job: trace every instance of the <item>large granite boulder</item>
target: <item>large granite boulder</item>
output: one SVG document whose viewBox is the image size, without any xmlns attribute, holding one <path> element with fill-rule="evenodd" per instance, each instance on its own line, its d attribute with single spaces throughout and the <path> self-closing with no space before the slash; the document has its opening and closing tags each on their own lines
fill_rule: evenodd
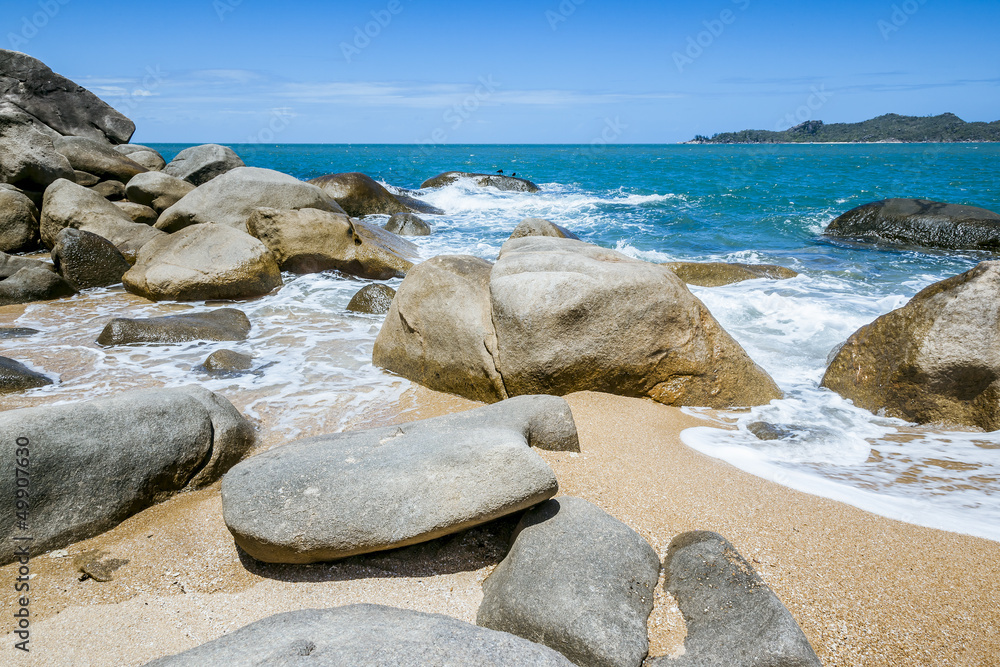
<svg viewBox="0 0 1000 667">
<path fill-rule="evenodd" d="M 483 583 L 484 596 L 476 621 L 481 626 L 511 633 L 556 649 L 576 664 L 600 667 L 640 667 L 648 652 L 647 620 L 653 608 L 654 592 L 661 567 L 657 553 L 638 533 L 591 503 L 578 498 L 559 497 L 527 511 L 516 529 L 514 542 L 507 556 Z"/>
<path fill-rule="evenodd" d="M 165 173 L 199 186 L 219 176 L 237 168 L 244 167 L 244 163 L 232 149 L 216 144 L 206 144 L 188 148 L 181 151 L 162 169 Z"/>
<path fill-rule="evenodd" d="M 74 170 L 66 158 L 55 150 L 51 136 L 40 130 L 30 117 L 8 104 L 0 103 L 0 182 L 9 183 L 24 189 L 34 191 L 42 191 L 49 185 L 59 179 L 75 180 Z"/>
<path fill-rule="evenodd" d="M 509 238 L 514 239 L 529 236 L 546 236 L 558 238 L 567 238 L 579 240 L 578 236 L 563 227 L 542 218 L 527 218 L 520 221 Z"/>
<path fill-rule="evenodd" d="M 195 186 L 188 182 L 165 173 L 156 171 L 151 171 L 133 177 L 126 186 L 126 195 L 131 202 L 148 206 L 160 213 L 176 203 L 195 189 Z"/>
<path fill-rule="evenodd" d="M 291 176 L 273 170 L 248 167 L 238 167 L 195 189 L 163 212 L 156 225 L 158 229 L 173 233 L 193 224 L 208 223 L 223 224 L 239 230 L 246 231 L 247 220 L 256 208 L 263 207 L 290 210 L 311 208 L 336 213 L 344 213 L 338 204 L 318 187 L 301 181 Z"/>
<path fill-rule="evenodd" d="M 116 203 L 124 200 L 126 196 L 125 185 L 121 181 L 113 180 L 108 181 L 102 181 L 95 185 L 90 187 L 92 191 L 108 200 Z"/>
<path fill-rule="evenodd" d="M 795 278 L 799 274 L 793 270 L 778 265 L 712 262 L 671 262 L 662 265 L 672 271 L 686 283 L 707 287 L 717 287 L 749 280 L 760 279 L 768 279 L 775 280 Z"/>
<path fill-rule="evenodd" d="M 555 397 L 526 397 L 518 401 L 403 425 L 308 438 L 271 449 L 236 466 L 222 482 L 223 516 L 238 545 L 254 558 L 267 562 L 304 563 L 323 561 L 411 545 L 456 532 L 526 509 L 553 496 L 559 488 L 553 471 L 528 445 L 565 449 L 579 448 L 575 427 L 566 402 Z"/>
<path fill-rule="evenodd" d="M 850 399 L 859 407 L 914 422 L 960 424 L 992 431 L 1000 429 L 1000 306 L 1000 261 L 982 262 L 970 271 L 931 285 L 920 292 L 903 307 L 880 317 L 853 334 L 835 356 L 821 384 Z"/>
<path fill-rule="evenodd" d="M 325 175 L 308 181 L 321 188 L 339 204 L 347 214 L 353 217 L 362 217 L 367 215 L 382 214 L 390 215 L 409 212 L 408 208 L 397 199 L 380 184 L 365 174 L 355 172 Z"/>
<path fill-rule="evenodd" d="M 721 665 L 732 667 L 821 667 L 821 663 L 794 618 L 750 565 L 725 538 L 715 533 L 696 531 L 677 536 L 671 543 L 664 564 L 666 575 L 664 587 L 675 599 L 686 622 L 685 653 L 677 658 L 660 658 L 648 661 L 651 667 L 715 667 Z"/>
<path fill-rule="evenodd" d="M 146 146 L 134 144 L 122 144 L 113 147 L 119 152 L 129 157 L 129 159 L 151 171 L 160 171 L 166 166 L 166 162 L 161 154 L 156 150 Z"/>
<path fill-rule="evenodd" d="M 45 191 L 41 215 L 40 230 L 41 241 L 50 249 L 54 247 L 59 232 L 67 227 L 90 232 L 109 240 L 130 261 L 134 261 L 140 249 L 150 241 L 164 236 L 163 232 L 146 225 L 134 222 L 127 214 L 114 204 L 88 189 L 66 180 L 58 180 Z"/>
<path fill-rule="evenodd" d="M 74 136 L 56 138 L 53 142 L 55 149 L 66 157 L 74 169 L 92 174 L 104 180 L 114 180 L 126 183 L 134 176 L 149 170 L 130 159 L 106 143 L 83 137 Z"/>
<path fill-rule="evenodd" d="M 722 407 L 763 405 L 782 394 L 771 378 L 758 367 L 675 275 L 664 268 L 578 241 L 551 237 L 524 237 L 507 241 L 495 266 L 469 258 L 436 258 L 412 269 L 401 286 L 375 343 L 373 363 L 435 389 L 489 402 L 524 394 L 563 394 L 585 390 L 648 398 L 670 405 Z"/>
<path fill-rule="evenodd" d="M 838 217 L 825 230 L 826 235 L 873 242 L 938 248 L 1000 251 L 1000 214 L 974 206 L 958 205 L 921 199 L 888 199 L 859 206 Z"/>
<path fill-rule="evenodd" d="M 207 223 L 194 225 L 172 234 L 160 236 L 141 248 L 134 266 L 122 278 L 127 291 L 153 300 L 179 300 L 238 299 L 264 296 L 282 284 L 279 268 L 271 252 L 262 243 L 245 232 L 220 224 Z"/>
<path fill-rule="evenodd" d="M 148 206 L 129 201 L 117 201 L 112 202 L 127 215 L 134 222 L 153 226 L 158 218 L 158 214 L 155 210 Z"/>
<path fill-rule="evenodd" d="M 334 270 L 365 278 L 380 280 L 404 276 L 413 265 L 412 260 L 417 258 L 417 248 L 411 243 L 379 228 L 341 214 L 313 209 L 285 210 L 270 208 L 258 208 L 249 217 L 245 226 L 250 234 L 259 239 L 272 251 L 282 270 L 298 273 L 311 273 Z"/>
<path fill-rule="evenodd" d="M 489 630 L 446 616 L 368 604 L 359 604 L 332 609 L 309 609 L 270 616 L 188 651 L 147 663 L 146 667 L 243 667 L 308 665 L 312 667 L 428 667 L 573 667 L 571 663 L 551 649 L 506 633 Z"/>
<path fill-rule="evenodd" d="M 0 187 L 0 252 L 16 252 L 30 250 L 37 246 L 39 235 L 39 214 L 37 208 L 29 198 L 19 191 L 5 187 Z"/>
<path fill-rule="evenodd" d="M 0 411 L 0 439 L 12 445 L 0 449 L 0 461 L 7 470 L 13 470 L 21 448 L 29 450 L 31 465 L 31 512 L 30 529 L 32 553 L 40 553 L 86 539 L 114 527 L 128 517 L 185 488 L 197 488 L 212 483 L 244 455 L 254 442 L 253 428 L 227 400 L 200 387 L 133 391 L 92 401 Z M 17 544 L 11 539 L 0 542 L 0 565 L 12 562 Z M 0 530 L 5 535 L 16 535 L 14 511 L 0 515 Z M 13 474 L 0 477 L 0 495 L 14 499 L 15 479 Z"/>
<path fill-rule="evenodd" d="M 99 344 L 106 346 L 140 343 L 173 344 L 192 341 L 243 341 L 248 337 L 251 327 L 251 322 L 244 312 L 231 308 L 222 308 L 207 312 L 182 314 L 143 319 L 115 318 L 107 324 L 97 340 Z"/>
<path fill-rule="evenodd" d="M 76 291 L 68 282 L 55 272 L 53 266 L 40 261 L 8 255 L 0 251 L 0 306 L 55 299 L 72 295 Z"/>
<path fill-rule="evenodd" d="M 136 129 L 133 123 L 91 92 L 54 72 L 40 61 L 23 53 L 0 49 L 0 98 L 29 114 L 39 123 L 64 136 L 78 136 L 115 144 L 127 143 Z"/>
<path fill-rule="evenodd" d="M 397 213 L 392 215 L 386 223 L 384 229 L 395 234 L 403 236 L 427 236 L 431 234 L 431 228 L 426 222 L 413 213 Z"/>
<path fill-rule="evenodd" d="M 452 171 L 443 173 L 427 180 L 421 184 L 421 188 L 437 188 L 452 184 L 461 179 L 468 179 L 480 187 L 492 187 L 502 191 L 523 192 L 533 193 L 539 191 L 539 187 L 530 181 L 525 179 L 495 174 L 484 174 Z"/>
<path fill-rule="evenodd" d="M 121 283 L 123 275 L 130 269 L 130 264 L 111 242 L 95 234 L 71 228 L 65 228 L 58 233 L 51 255 L 56 269 L 76 290 L 97 287 L 104 287 Z"/>
<path fill-rule="evenodd" d="M 378 283 L 367 285 L 357 292 L 348 303 L 347 310 L 349 311 L 370 314 L 384 314 L 388 312 L 396 291 L 387 285 Z"/>
<path fill-rule="evenodd" d="M 6 357 L 0 356 L 0 395 L 8 393 L 19 392 L 53 384 L 52 380 L 45 375 L 32 370 L 19 362 Z"/>
</svg>

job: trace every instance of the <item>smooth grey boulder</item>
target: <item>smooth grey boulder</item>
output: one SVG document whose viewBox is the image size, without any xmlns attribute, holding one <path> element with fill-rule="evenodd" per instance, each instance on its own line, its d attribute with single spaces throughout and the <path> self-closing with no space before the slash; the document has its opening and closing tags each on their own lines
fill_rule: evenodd
<svg viewBox="0 0 1000 667">
<path fill-rule="evenodd" d="M 179 201 L 187 194 L 195 190 L 195 186 L 186 181 L 162 172 L 153 171 L 135 176 L 126 186 L 126 195 L 130 201 L 150 207 L 160 213 Z"/>
<path fill-rule="evenodd" d="M 133 176 L 148 170 L 116 150 L 105 142 L 78 136 L 65 136 L 54 139 L 53 144 L 56 150 L 67 158 L 73 168 L 99 177 L 103 180 L 116 180 L 126 184 Z"/>
<path fill-rule="evenodd" d="M 40 333 L 40 331 L 35 329 L 22 327 L 0 327 L 0 340 L 14 338 L 28 337 Z"/>
<path fill-rule="evenodd" d="M 339 205 L 318 187 L 301 181 L 291 176 L 273 170 L 248 167 L 238 167 L 195 189 L 163 212 L 156 225 L 158 229 L 170 232 L 176 232 L 190 225 L 210 222 L 225 225 L 246 232 L 248 219 L 256 208 L 265 207 L 287 210 L 314 209 L 336 213 L 345 213 Z"/>
<path fill-rule="evenodd" d="M 785 607 L 749 564 L 725 538 L 713 532 L 695 531 L 676 536 L 671 543 L 664 564 L 666 572 L 665 588 L 676 600 L 687 626 L 684 654 L 677 658 L 659 658 L 648 661 L 652 667 L 714 667 L 721 665 L 736 667 L 821 667 L 821 663 L 799 626 Z"/>
<path fill-rule="evenodd" d="M 52 380 L 45 375 L 32 370 L 17 361 L 0 355 L 0 394 L 18 392 L 53 384 Z"/>
<path fill-rule="evenodd" d="M 31 464 L 31 553 L 42 553 L 104 532 L 132 515 L 184 489 L 202 487 L 216 480 L 248 451 L 255 441 L 252 426 L 227 400 L 198 386 L 175 389 L 156 389 L 125 392 L 109 398 L 0 412 L 0 440 L 11 443 L 27 441 Z M 14 470 L 18 447 L 0 447 L 0 463 L 8 470 Z M 0 565 L 14 561 L 15 541 L 5 539 L 0 545 Z M 5 535 L 15 534 L 15 512 L 0 514 L 0 532 Z M 13 474 L 0 477 L 0 495 L 13 499 L 16 479 Z"/>
<path fill-rule="evenodd" d="M 67 180 L 59 180 L 48 187 L 45 193 L 41 214 L 40 235 L 42 242 L 50 249 L 54 247 L 58 233 L 65 228 L 83 229 L 111 241 L 130 262 L 135 260 L 140 249 L 151 240 L 165 235 L 161 232 L 147 225 L 136 223 L 119 207 L 92 191 Z"/>
<path fill-rule="evenodd" d="M 52 252 L 53 264 L 58 272 L 77 290 L 114 285 L 122 282 L 122 277 L 130 268 L 129 263 L 113 244 L 100 236 L 84 231 L 66 227 L 58 233 Z"/>
<path fill-rule="evenodd" d="M 126 198 L 125 186 L 121 181 L 111 180 L 109 181 L 103 181 L 90 188 L 92 191 L 108 200 L 116 203 Z"/>
<path fill-rule="evenodd" d="M 353 217 L 360 217 L 377 214 L 392 214 L 408 212 L 408 208 L 397 199 L 380 184 L 365 174 L 353 172 L 323 175 L 308 182 L 321 188 L 336 201 L 347 214 Z"/>
<path fill-rule="evenodd" d="M 478 612 L 477 625 L 511 633 L 559 651 L 575 664 L 599 667 L 640 667 L 648 652 L 647 620 L 653 608 L 654 592 L 659 577 L 660 561 L 654 549 L 636 532 L 596 506 L 580 498 L 562 497 L 548 501 L 528 511 L 519 523 L 510 552 L 483 583 L 484 597 Z"/>
<path fill-rule="evenodd" d="M 203 365 L 206 370 L 213 373 L 237 373 L 250 370 L 253 366 L 253 357 L 232 350 L 222 349 L 214 352 L 206 359 Z"/>
<path fill-rule="evenodd" d="M 360 604 L 331 609 L 312 609 L 283 613 L 265 618 L 193 649 L 147 663 L 146 667 L 247 667 L 307 665 L 311 667 L 550 667 L 573 667 L 571 663 L 554 651 L 506 633 L 489 630 L 446 616 L 368 604 Z"/>
<path fill-rule="evenodd" d="M 122 144 L 113 147 L 119 152 L 127 156 L 133 161 L 151 171 L 160 171 L 166 166 L 166 162 L 162 155 L 156 150 L 146 146 L 133 144 Z"/>
<path fill-rule="evenodd" d="M 398 213 L 391 216 L 384 227 L 387 231 L 404 236 L 426 236 L 431 234 L 431 228 L 426 222 L 413 213 Z"/>
<path fill-rule="evenodd" d="M 519 222 L 509 238 L 512 239 L 528 236 L 546 236 L 560 238 L 567 238 L 579 240 L 578 236 L 563 227 L 542 218 L 525 218 Z"/>
<path fill-rule="evenodd" d="M 553 496 L 559 488 L 553 471 L 528 445 L 568 449 L 579 448 L 574 421 L 564 400 L 554 397 L 527 397 L 522 400 L 409 424 L 302 439 L 245 460 L 224 478 L 222 490 L 224 518 L 238 545 L 256 560 L 278 563 L 312 563 L 416 544 L 459 531 L 526 509 Z"/>
<path fill-rule="evenodd" d="M 723 286 L 748 280 L 761 279 L 781 280 L 794 278 L 799 275 L 796 271 L 778 265 L 712 262 L 670 262 L 661 265 L 677 274 L 685 283 L 708 287 Z"/>
<path fill-rule="evenodd" d="M 152 226 L 158 218 L 158 213 L 153 209 L 147 206 L 129 201 L 115 201 L 114 204 L 120 209 L 127 214 L 132 221 L 140 224 L 144 224 Z"/>
<path fill-rule="evenodd" d="M 826 235 L 871 242 L 921 246 L 934 248 L 1000 251 L 1000 214 L 978 207 L 945 203 L 922 199 L 888 199 L 859 206 L 839 216 L 824 230 Z"/>
<path fill-rule="evenodd" d="M 37 59 L 20 52 L 0 49 L 0 98 L 22 110 L 55 133 L 67 136 L 79 136 L 115 144 L 127 143 L 136 129 L 134 124 L 126 117 L 86 89 L 53 71 Z"/>
<path fill-rule="evenodd" d="M 348 311 L 372 314 L 384 314 L 388 312 L 391 306 L 392 300 L 396 292 L 393 288 L 383 284 L 371 284 L 365 286 L 353 296 L 347 307 Z"/>
<path fill-rule="evenodd" d="M 55 150 L 51 136 L 41 131 L 26 114 L 8 104 L 0 103 L 0 182 L 9 183 L 27 190 L 40 191 L 59 179 L 74 179 L 74 170 L 66 158 Z"/>
<path fill-rule="evenodd" d="M 54 299 L 74 294 L 75 290 L 71 285 L 55 272 L 53 266 L 37 260 L 13 256 L 0 252 L 0 306 Z"/>
<path fill-rule="evenodd" d="M 37 208 L 29 198 L 19 191 L 0 187 L 0 252 L 6 253 L 30 250 L 37 246 L 39 237 L 39 214 Z"/>
<path fill-rule="evenodd" d="M 115 318 L 107 324 L 97 340 L 99 344 L 107 346 L 143 343 L 171 344 L 192 341 L 243 341 L 248 337 L 251 327 L 251 322 L 244 312 L 234 308 L 223 308 L 200 313 L 190 313 L 143 319 Z"/>
<path fill-rule="evenodd" d="M 480 187 L 492 187 L 502 191 L 524 192 L 533 193 L 539 191 L 539 186 L 526 179 L 503 175 L 460 172 L 453 171 L 440 174 L 427 180 L 421 184 L 420 188 L 436 188 L 452 184 L 461 179 L 468 179 Z"/>
<path fill-rule="evenodd" d="M 206 144 L 188 148 L 181 151 L 163 169 L 164 173 L 189 182 L 196 186 L 201 185 L 219 176 L 239 167 L 245 167 L 244 163 L 234 151 L 228 147 L 216 144 Z"/>
</svg>

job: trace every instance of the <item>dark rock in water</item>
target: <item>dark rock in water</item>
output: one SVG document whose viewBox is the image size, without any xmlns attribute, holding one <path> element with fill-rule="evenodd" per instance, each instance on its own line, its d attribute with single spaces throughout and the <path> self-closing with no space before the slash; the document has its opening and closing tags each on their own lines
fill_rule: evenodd
<svg viewBox="0 0 1000 667">
<path fill-rule="evenodd" d="M 936 202 L 924 199 L 889 199 L 863 205 L 846 212 L 831 223 L 825 231 L 826 235 L 882 243 L 912 245 L 934 248 L 1000 251 L 1000 214 L 977 207 Z"/>
<path fill-rule="evenodd" d="M 576 664 L 639 667 L 648 653 L 647 621 L 652 608 L 660 567 L 659 556 L 637 532 L 584 499 L 563 497 L 546 502 L 526 512 L 515 532 L 516 536 L 509 554 L 483 583 L 484 598 L 478 612 L 477 625 L 507 632 L 554 648 Z"/>
<path fill-rule="evenodd" d="M 386 184 L 384 188 L 411 211 L 415 213 L 431 215 L 444 215 L 445 211 L 428 203 L 419 197 L 419 192 Z"/>
<path fill-rule="evenodd" d="M 993 431 L 1000 428 L 1000 331 L 1000 261 L 988 261 L 967 272 L 930 285 L 916 295 L 903 307 L 880 317 L 854 333 L 840 349 L 827 370 L 821 384 L 854 402 L 857 407 L 913 422 L 957 424 Z"/>
<path fill-rule="evenodd" d="M 59 179 L 74 180 L 74 171 L 68 160 L 54 149 L 51 136 L 38 129 L 31 118 L 19 110 L 0 102 L 0 182 L 9 183 L 26 190 L 42 191 L 49 185 Z"/>
<path fill-rule="evenodd" d="M 561 238 L 567 238 L 579 240 L 579 237 L 568 230 L 556 224 L 544 219 L 538 218 L 526 218 L 519 222 L 509 238 L 514 239 L 529 236 L 545 236 Z"/>
<path fill-rule="evenodd" d="M 396 292 L 393 288 L 383 284 L 371 284 L 364 287 L 353 296 L 347 307 L 349 311 L 371 314 L 384 314 L 388 312 Z"/>
<path fill-rule="evenodd" d="M 33 553 L 40 553 L 100 534 L 145 508 L 164 500 L 184 488 L 199 488 L 214 482 L 248 451 L 255 441 L 252 427 L 227 400 L 198 386 L 176 389 L 160 389 L 126 392 L 110 398 L 0 412 L 0 441 L 26 443 L 31 457 L 31 531 Z M 0 565 L 13 561 L 17 544 L 9 539 L 0 543 Z M 18 447 L 0 447 L 0 463 L 9 470 L 14 468 Z M 0 531 L 5 535 L 15 534 L 15 512 L 0 514 Z M 0 476 L 0 496 L 14 498 L 15 480 L 13 475 Z"/>
<path fill-rule="evenodd" d="M 39 235 L 39 214 L 37 208 L 29 198 L 19 191 L 0 187 L 0 252 L 9 253 L 30 250 L 38 246 Z"/>
<path fill-rule="evenodd" d="M 524 192 L 533 193 L 539 191 L 539 186 L 525 179 L 499 175 L 459 172 L 445 172 L 423 182 L 420 188 L 435 188 L 449 185 L 460 179 L 472 179 L 479 187 L 493 187 L 503 191 Z"/>
<path fill-rule="evenodd" d="M 368 667 L 473 667 L 574 667 L 564 657 L 548 648 L 506 633 L 489 630 L 446 616 L 366 604 L 359 604 L 332 609 L 312 609 L 285 613 L 265 618 L 186 652 L 152 661 L 145 667 L 257 667 L 263 665 L 309 665 L 317 667 L 363 666 Z"/>
<path fill-rule="evenodd" d="M 770 441 L 786 439 L 790 438 L 796 435 L 795 431 L 773 424 L 766 422 L 753 422 L 746 427 L 748 431 L 762 441 Z"/>
<path fill-rule="evenodd" d="M 726 539 L 716 533 L 697 531 L 676 536 L 671 543 L 664 564 L 666 572 L 665 588 L 676 600 L 688 627 L 684 654 L 677 658 L 656 658 L 647 663 L 652 667 L 756 667 L 763 666 L 800 667 L 822 667 L 821 663 L 793 617 L 751 566 Z"/>
<path fill-rule="evenodd" d="M 5 279 L 10 277 L 22 269 L 29 268 L 43 270 L 54 271 L 53 266 L 43 261 L 38 260 L 25 257 L 10 255 L 0 251 L 0 279 Z"/>
<path fill-rule="evenodd" d="M 400 202 L 380 184 L 365 174 L 354 172 L 350 173 L 331 174 L 312 179 L 309 183 L 320 187 L 340 205 L 347 214 L 353 217 L 360 217 L 376 214 L 392 214 L 409 212 L 408 208 Z"/>
<path fill-rule="evenodd" d="M 19 52 L 0 49 L 0 98 L 32 116 L 34 120 L 61 135 L 86 137 L 90 139 L 117 144 L 127 143 L 136 129 L 133 123 L 91 92 L 54 72 L 37 59 Z"/>
<path fill-rule="evenodd" d="M 33 371 L 15 360 L 0 356 L 0 394 L 17 392 L 53 384 L 50 378 L 40 373 Z"/>
<path fill-rule="evenodd" d="M 146 146 L 131 144 L 122 144 L 114 147 L 119 152 L 129 157 L 131 160 L 152 171 L 160 171 L 166 166 L 166 162 L 159 152 Z"/>
<path fill-rule="evenodd" d="M 206 144 L 185 149 L 178 153 L 171 162 L 163 168 L 163 172 L 167 174 L 189 182 L 197 187 L 236 168 L 245 167 L 244 163 L 232 149 L 216 144 Z"/>
<path fill-rule="evenodd" d="M 13 338 L 28 337 L 40 333 L 40 331 L 32 328 L 10 327 L 0 327 L 0 340 Z"/>
<path fill-rule="evenodd" d="M 76 170 L 74 172 L 75 179 L 74 179 L 77 184 L 88 188 L 96 185 L 102 180 L 97 176 L 84 171 Z"/>
<path fill-rule="evenodd" d="M 77 290 L 95 287 L 103 287 L 120 283 L 124 274 L 131 268 L 128 262 L 113 244 L 96 234 L 66 227 L 58 233 L 52 252 L 53 263 L 57 271 Z"/>
<path fill-rule="evenodd" d="M 251 327 L 250 321 L 242 311 L 230 308 L 224 308 L 204 313 L 190 313 L 145 319 L 116 318 L 107 324 L 97 341 L 101 345 L 119 345 L 137 343 L 160 343 L 169 344 L 192 341 L 242 341 L 248 337 Z"/>
<path fill-rule="evenodd" d="M 214 352 L 207 358 L 203 365 L 208 372 L 219 373 L 237 373 L 249 370 L 253 367 L 253 358 L 248 355 L 242 354 L 232 350 L 222 349 Z"/>
<path fill-rule="evenodd" d="M 133 222 L 153 226 L 158 218 L 157 212 L 148 206 L 146 206 L 129 201 L 117 201 L 113 203 L 129 216 Z"/>
<path fill-rule="evenodd" d="M 115 150 L 107 143 L 77 136 L 67 136 L 54 139 L 53 143 L 56 150 L 67 158 L 74 169 L 98 176 L 103 179 L 114 180 L 126 183 L 134 176 L 148 170 Z"/>
<path fill-rule="evenodd" d="M 110 201 L 117 202 L 126 198 L 125 185 L 119 181 L 112 180 L 110 181 L 103 181 L 89 188 L 94 192 Z"/>
<path fill-rule="evenodd" d="M 226 475 L 222 488 L 224 518 L 238 545 L 255 559 L 273 563 L 312 563 L 422 543 L 515 513 L 552 497 L 559 488 L 553 471 L 529 445 L 562 450 L 580 449 L 575 424 L 566 401 L 557 397 L 533 395 L 457 414 L 390 427 L 305 438 L 249 458 Z"/>
<path fill-rule="evenodd" d="M 54 299 L 72 295 L 76 290 L 66 281 L 54 271 L 52 266 L 40 261 L 7 255 L 0 251 L 0 306 Z"/>
<path fill-rule="evenodd" d="M 126 187 L 126 195 L 130 201 L 150 207 L 158 212 L 162 212 L 179 201 L 186 195 L 195 189 L 194 185 L 186 181 L 162 172 L 147 172 L 132 178 Z"/>
<path fill-rule="evenodd" d="M 412 213 L 398 213 L 391 216 L 383 228 L 393 233 L 404 236 L 426 236 L 431 234 L 431 227 L 423 220 Z"/>
<path fill-rule="evenodd" d="M 710 262 L 673 262 L 662 264 L 679 276 L 685 283 L 708 287 L 722 286 L 747 280 L 760 279 L 789 279 L 800 275 L 795 271 L 778 265 Z"/>
</svg>

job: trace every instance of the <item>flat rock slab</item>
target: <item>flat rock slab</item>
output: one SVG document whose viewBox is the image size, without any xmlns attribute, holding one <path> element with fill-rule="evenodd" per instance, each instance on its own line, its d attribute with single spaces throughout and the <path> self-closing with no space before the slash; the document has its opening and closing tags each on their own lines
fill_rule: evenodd
<svg viewBox="0 0 1000 667">
<path fill-rule="evenodd" d="M 790 279 L 799 275 L 796 271 L 781 266 L 769 264 L 758 264 L 707 262 L 672 262 L 662 264 L 679 276 L 685 283 L 708 287 L 722 286 L 755 279 Z"/>
<path fill-rule="evenodd" d="M 648 653 L 647 621 L 653 606 L 654 591 L 659 577 L 660 565 L 656 552 L 638 533 L 591 503 L 578 498 L 561 497 L 542 504 L 526 513 L 516 530 L 512 550 L 483 584 L 484 598 L 478 612 L 477 625 L 508 632 L 556 649 L 576 664 L 606 667 L 639 667 Z"/>
<path fill-rule="evenodd" d="M 0 327 L 0 340 L 12 338 L 18 338 L 31 336 L 40 333 L 40 331 L 32 328 L 14 327 Z"/>
<path fill-rule="evenodd" d="M 204 313 L 192 313 L 144 319 L 117 318 L 108 323 L 97 340 L 99 344 L 108 346 L 138 343 L 159 343 L 168 344 L 200 340 L 217 341 L 245 341 L 251 329 L 250 319 L 239 309 L 224 308 Z"/>
<path fill-rule="evenodd" d="M 17 392 L 54 384 L 50 378 L 40 373 L 33 371 L 15 360 L 0 356 L 0 394 Z M 1 331 L 0 337 L 3 337 Z"/>
<path fill-rule="evenodd" d="M 785 667 L 818 667 L 822 665 L 799 626 L 785 607 L 731 543 L 717 533 L 696 531 L 677 536 L 670 545 L 664 565 L 666 572 L 665 588 L 675 598 L 687 624 L 686 652 L 677 659 L 660 658 L 649 662 L 655 667 L 715 667 L 721 665 L 736 667 L 776 666 Z"/>
<path fill-rule="evenodd" d="M 572 663 L 554 651 L 506 633 L 484 629 L 450 617 L 369 604 L 361 604 L 331 609 L 315 609 L 284 613 L 263 619 L 213 641 L 180 654 L 148 662 L 146 667 L 256 667 L 266 665 L 298 665 L 314 667 L 428 667 L 572 667 Z"/>
<path fill-rule="evenodd" d="M 520 401 L 477 409 L 464 413 L 397 426 L 303 439 L 250 458 L 234 468 L 222 482 L 223 516 L 238 545 L 258 561 L 283 563 L 305 563 L 332 560 L 424 542 L 526 509 L 555 495 L 558 486 L 554 473 L 528 444 L 565 449 L 579 448 L 574 424 L 566 402 L 556 397 L 525 397 Z"/>
</svg>

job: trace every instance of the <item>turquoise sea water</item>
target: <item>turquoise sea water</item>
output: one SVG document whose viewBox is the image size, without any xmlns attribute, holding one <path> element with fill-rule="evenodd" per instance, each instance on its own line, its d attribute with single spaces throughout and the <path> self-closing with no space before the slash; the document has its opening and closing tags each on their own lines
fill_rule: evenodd
<svg viewBox="0 0 1000 667">
<path fill-rule="evenodd" d="M 397 187 L 416 188 L 426 179 L 447 170 L 516 173 L 541 185 L 539 194 L 505 193 L 461 183 L 420 194 L 447 214 L 427 217 L 435 233 L 415 240 L 424 259 L 439 254 L 473 254 L 492 260 L 515 225 L 524 217 L 544 217 L 571 229 L 585 240 L 651 261 L 707 260 L 781 264 L 802 274 L 788 281 L 755 280 L 720 288 L 692 288 L 731 334 L 779 382 L 787 397 L 750 412 L 706 413 L 706 427 L 685 431 L 683 438 L 692 447 L 789 486 L 843 500 L 890 517 L 1000 540 L 1000 433 L 953 432 L 918 427 L 865 412 L 818 386 L 830 351 L 861 326 L 899 306 L 928 284 L 964 271 L 989 255 L 863 247 L 827 239 L 820 233 L 838 214 L 865 202 L 892 197 L 917 197 L 975 205 L 1000 212 L 1000 146 L 988 144 L 938 145 L 872 145 L 722 146 L 415 146 L 233 145 L 248 165 L 276 169 L 306 179 L 332 172 L 359 171 Z M 285 277 L 286 286 L 276 294 L 245 306 L 255 323 L 253 339 L 244 347 L 272 366 L 248 378 L 203 380 L 212 389 L 233 397 L 252 415 L 274 414 L 273 427 L 289 438 L 316 429 L 343 429 L 361 407 L 400 393 L 408 384 L 371 366 L 369 357 L 380 319 L 345 313 L 344 305 L 363 282 L 331 274 Z M 123 351 L 99 350 L 82 341 L 67 345 L 92 363 L 79 372 L 65 374 L 59 386 L 35 391 L 59 398 L 83 391 L 102 393 L 142 375 L 166 385 L 187 383 L 206 349 L 196 346 Z M 748 434 L 746 425 L 761 419 L 793 428 L 794 437 L 765 443 Z M 86 296 L 96 317 L 122 313 L 121 295 L 111 290 Z M 45 306 L 32 306 L 17 324 L 47 329 L 55 316 Z M 170 305 L 127 306 L 127 314 L 165 314 Z M 156 145 L 168 160 L 185 146 Z"/>
</svg>

